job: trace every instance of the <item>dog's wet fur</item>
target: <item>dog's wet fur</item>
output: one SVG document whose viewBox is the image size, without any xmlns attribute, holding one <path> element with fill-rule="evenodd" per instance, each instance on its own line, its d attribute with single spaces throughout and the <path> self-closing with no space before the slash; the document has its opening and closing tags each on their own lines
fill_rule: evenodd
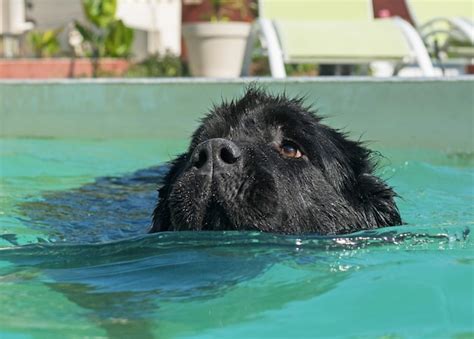
<svg viewBox="0 0 474 339">
<path fill-rule="evenodd" d="M 401 218 L 394 200 L 396 193 L 381 179 L 374 174 L 375 161 L 374 154 L 360 142 L 349 140 L 345 134 L 326 126 L 310 107 L 305 106 L 302 98 L 289 98 L 284 95 L 275 96 L 251 86 L 240 100 L 223 103 L 204 118 L 201 125 L 194 133 L 188 150 L 172 162 L 170 170 L 164 180 L 164 184 L 159 190 L 159 201 L 154 211 L 151 232 L 170 231 L 228 230 L 273 232 L 287 234 L 314 233 L 324 235 L 340 234 L 401 224 Z"/>
</svg>

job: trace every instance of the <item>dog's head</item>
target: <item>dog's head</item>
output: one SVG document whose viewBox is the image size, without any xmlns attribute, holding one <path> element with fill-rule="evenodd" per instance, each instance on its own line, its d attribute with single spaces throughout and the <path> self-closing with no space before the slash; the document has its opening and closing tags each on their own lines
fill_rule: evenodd
<svg viewBox="0 0 474 339">
<path fill-rule="evenodd" d="M 255 230 L 290 234 L 308 232 L 323 234 L 346 233 L 359 230 L 400 224 L 401 220 L 393 199 L 396 194 L 382 180 L 374 176 L 370 151 L 358 142 L 348 140 L 345 135 L 323 124 L 310 108 L 304 106 L 301 99 L 289 99 L 284 96 L 272 96 L 258 89 L 250 88 L 242 99 L 218 106 L 206 117 L 194 134 L 188 151 L 174 160 L 159 192 L 159 202 L 154 212 L 152 232 L 182 230 Z"/>
</svg>

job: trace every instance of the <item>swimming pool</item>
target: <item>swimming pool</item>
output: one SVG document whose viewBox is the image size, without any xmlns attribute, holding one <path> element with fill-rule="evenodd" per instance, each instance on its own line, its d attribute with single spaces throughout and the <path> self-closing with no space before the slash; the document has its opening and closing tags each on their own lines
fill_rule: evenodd
<svg viewBox="0 0 474 339">
<path fill-rule="evenodd" d="M 10 83 L 0 88 L 2 101 L 14 93 L 22 94 L 23 101 L 2 103 L 2 121 L 8 122 L 0 140 L 1 172 L 0 228 L 0 337 L 82 337 L 87 336 L 224 337 L 388 337 L 472 337 L 474 333 L 472 296 L 474 283 L 472 234 L 474 218 L 474 159 L 472 151 L 472 113 L 467 102 L 459 102 L 445 117 L 442 111 L 472 90 L 472 82 L 453 89 L 445 83 L 372 83 L 367 79 L 352 82 L 288 83 L 268 84 L 307 93 L 329 115 L 335 107 L 345 112 L 356 109 L 380 108 L 375 118 L 357 114 L 358 119 L 333 115 L 332 124 L 345 125 L 357 135 L 365 126 L 392 125 L 383 131 L 368 130 L 364 139 L 375 140 L 370 145 L 384 154 L 379 172 L 400 194 L 398 201 L 402 216 L 409 225 L 338 237 L 294 236 L 233 232 L 144 234 L 156 196 L 156 186 L 166 169 L 161 164 L 184 149 L 195 119 L 203 112 L 210 99 L 219 100 L 221 92 L 226 98 L 239 91 L 240 83 L 202 83 L 201 98 L 194 93 L 192 102 L 179 100 L 196 90 L 196 84 L 171 83 L 167 86 L 139 83 L 80 83 L 76 94 L 55 84 L 30 84 Z M 431 111 L 430 122 L 415 116 L 409 125 L 404 114 L 410 104 L 399 100 L 406 91 L 411 92 L 421 112 Z M 116 93 L 116 101 L 133 102 L 132 107 L 123 107 L 120 123 L 108 115 L 115 107 L 103 106 Z M 170 107 L 181 107 L 181 101 L 188 111 L 194 105 L 194 115 L 169 112 Z M 366 103 L 361 94 L 378 96 L 378 103 Z M 420 99 L 419 94 L 428 90 L 424 87 L 432 87 L 432 97 Z M 23 123 L 13 112 L 35 122 L 30 125 Z M 395 103 L 399 103 L 400 115 L 391 117 Z M 339 99 L 332 91 L 344 93 L 344 99 Z M 94 116 L 102 108 L 106 117 Z M 434 128 L 439 125 L 446 127 L 433 134 Z M 150 126 L 156 120 L 157 132 Z M 73 114 L 82 110 L 80 118 Z M 391 130 L 406 125 L 405 129 Z"/>
</svg>

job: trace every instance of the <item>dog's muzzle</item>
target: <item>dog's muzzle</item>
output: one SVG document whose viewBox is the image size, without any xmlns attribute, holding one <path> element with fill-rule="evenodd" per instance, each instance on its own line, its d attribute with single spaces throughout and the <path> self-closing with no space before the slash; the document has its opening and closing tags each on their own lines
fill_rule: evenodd
<svg viewBox="0 0 474 339">
<path fill-rule="evenodd" d="M 242 153 L 240 149 L 236 144 L 229 140 L 220 138 L 213 138 L 215 139 L 210 139 L 199 144 L 195 149 L 191 157 L 192 166 L 197 169 L 197 174 L 211 176 L 215 173 L 229 170 L 241 164 L 242 160 Z"/>
</svg>

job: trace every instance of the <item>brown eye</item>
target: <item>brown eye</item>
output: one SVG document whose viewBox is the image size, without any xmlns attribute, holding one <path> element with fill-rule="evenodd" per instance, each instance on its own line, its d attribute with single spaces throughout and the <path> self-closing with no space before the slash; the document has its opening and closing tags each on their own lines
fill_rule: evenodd
<svg viewBox="0 0 474 339">
<path fill-rule="evenodd" d="M 290 158 L 301 158 L 302 154 L 297 145 L 292 142 L 287 141 L 283 141 L 281 145 L 280 146 L 280 153 L 284 156 Z"/>
</svg>

